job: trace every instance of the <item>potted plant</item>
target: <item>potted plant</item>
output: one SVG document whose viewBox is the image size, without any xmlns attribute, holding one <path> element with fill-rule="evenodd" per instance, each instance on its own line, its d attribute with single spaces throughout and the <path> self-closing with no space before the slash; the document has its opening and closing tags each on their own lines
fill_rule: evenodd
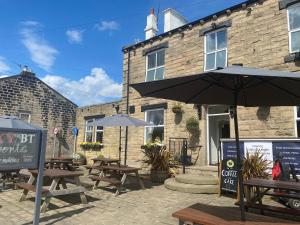
<svg viewBox="0 0 300 225">
<path fill-rule="evenodd" d="M 193 117 L 189 118 L 186 122 L 186 128 L 189 133 L 194 133 L 199 131 L 199 122 L 197 118 Z"/>
<path fill-rule="evenodd" d="M 175 104 L 172 108 L 172 112 L 176 114 L 180 114 L 184 112 L 184 111 L 181 104 L 179 103 Z"/>
<path fill-rule="evenodd" d="M 79 165 L 86 165 L 87 160 L 86 159 L 85 155 L 81 153 L 75 153 L 73 156 L 74 161 L 73 159 L 74 164 Z"/>
<path fill-rule="evenodd" d="M 257 151 L 252 154 L 247 153 L 243 160 L 243 164 L 242 169 L 243 180 L 247 180 L 251 178 L 268 178 L 269 174 L 268 176 L 267 170 L 270 164 L 270 163 L 266 158 L 265 160 L 265 155 L 260 152 L 261 151 Z M 250 189 L 250 193 L 247 193 L 247 189 L 245 189 L 245 194 L 249 196 L 250 198 L 254 197 L 254 191 Z"/>
<path fill-rule="evenodd" d="M 162 144 L 157 142 L 152 142 L 154 143 L 148 143 L 142 146 L 142 149 L 145 156 L 143 162 L 149 165 L 150 165 L 151 169 L 150 175 L 151 179 L 152 182 L 157 183 L 163 183 L 165 179 L 166 179 L 170 176 L 169 169 L 170 169 L 169 164 L 171 157 L 170 153 L 167 149 L 166 151 L 166 146 Z"/>
</svg>

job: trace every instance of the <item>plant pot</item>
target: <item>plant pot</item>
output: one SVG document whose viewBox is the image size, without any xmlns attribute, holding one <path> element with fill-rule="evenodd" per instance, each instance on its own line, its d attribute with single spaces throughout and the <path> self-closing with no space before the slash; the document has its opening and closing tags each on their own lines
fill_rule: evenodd
<svg viewBox="0 0 300 225">
<path fill-rule="evenodd" d="M 156 183 L 164 183 L 165 180 L 170 177 L 170 175 L 168 171 L 161 171 L 151 170 L 150 176 L 151 180 L 151 182 Z"/>
</svg>

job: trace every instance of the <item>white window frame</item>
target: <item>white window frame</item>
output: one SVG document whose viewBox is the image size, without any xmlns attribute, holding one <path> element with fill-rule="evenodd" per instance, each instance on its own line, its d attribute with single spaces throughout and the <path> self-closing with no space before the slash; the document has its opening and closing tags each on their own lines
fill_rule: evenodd
<svg viewBox="0 0 300 225">
<path fill-rule="evenodd" d="M 297 122 L 299 121 L 300 123 L 300 117 L 297 116 L 298 112 L 297 114 L 297 107 L 299 106 L 295 106 L 294 108 L 294 112 L 295 124 L 295 137 L 298 137 L 298 132 L 299 132 L 297 126 Z"/>
<path fill-rule="evenodd" d="M 148 69 L 148 56 L 154 54 L 155 54 L 156 58 L 155 56 L 155 62 L 157 65 L 157 53 L 161 51 L 164 51 L 164 58 L 165 56 L 165 49 L 163 49 L 165 48 L 154 51 L 151 52 L 146 55 L 146 67 L 145 82 L 151 82 L 152 80 L 151 81 L 147 81 L 147 79 L 148 71 L 155 70 L 154 79 L 153 81 L 156 81 L 156 70 L 161 68 L 165 68 L 165 63 L 161 66 L 157 66 L 150 69 Z M 162 79 L 164 79 L 165 71 L 165 69 L 164 70 L 164 71 Z M 165 59 L 163 60 L 165 61 Z"/>
<path fill-rule="evenodd" d="M 98 131 L 99 132 L 102 133 L 102 140 L 101 144 L 103 141 L 103 130 L 104 130 L 103 126 L 95 126 L 94 138 L 94 142 L 98 141 L 96 140 L 97 136 Z M 102 129 L 97 129 L 97 127 L 102 127 Z"/>
<path fill-rule="evenodd" d="M 227 28 L 221 28 L 223 29 L 219 29 L 211 32 L 206 33 L 204 37 L 204 60 L 205 58 L 204 63 L 204 71 L 211 71 L 217 69 L 216 67 L 212 69 L 206 69 L 206 65 L 207 59 L 206 60 L 207 54 L 215 53 L 215 63 L 216 66 L 216 59 L 217 59 L 216 55 L 217 55 L 216 53 L 219 52 L 226 50 L 224 51 L 226 51 L 225 66 L 226 67 L 227 67 L 228 53 L 228 32 Z M 226 44 L 227 42 L 226 48 L 224 48 L 209 52 L 207 52 L 206 47 L 207 35 L 214 33 L 214 34 L 219 32 L 225 30 L 227 34 L 227 40 Z M 216 43 L 217 45 L 217 40 Z"/>
<path fill-rule="evenodd" d="M 28 115 L 28 120 L 25 122 L 30 123 L 31 121 L 31 113 L 27 113 L 21 112 L 23 113 L 19 113 L 19 117 L 21 120 L 21 115 Z"/>
<path fill-rule="evenodd" d="M 146 136 L 146 132 L 147 128 L 156 127 L 162 127 L 164 128 L 165 126 L 165 112 L 164 108 L 155 108 L 157 109 L 153 109 L 145 110 L 144 113 L 144 119 L 146 123 L 147 121 L 147 114 L 148 112 L 162 110 L 163 112 L 164 124 L 162 125 L 156 125 L 144 126 L 144 144 L 148 143 L 146 141 L 147 137 Z M 162 131 L 164 132 L 166 130 Z M 161 141 L 164 142 L 164 140 Z"/>
<path fill-rule="evenodd" d="M 93 134 L 94 126 L 87 126 L 87 123 L 90 122 L 94 121 L 94 119 L 87 119 L 89 120 L 85 120 L 85 127 L 84 140 L 85 142 L 89 142 L 87 140 L 87 133 L 91 133 L 92 135 L 92 142 L 93 140 Z M 88 127 L 92 127 L 92 129 L 90 130 L 88 130 Z"/>
<path fill-rule="evenodd" d="M 297 51 L 292 51 L 291 35 L 292 33 L 300 31 L 300 27 L 292 30 L 290 28 L 290 15 L 289 11 L 291 8 L 298 7 L 300 6 L 300 3 L 295 3 L 297 4 L 294 4 L 288 7 L 287 10 L 287 17 L 288 25 L 289 41 L 289 52 L 291 53 L 295 53 L 300 52 L 300 49 L 296 50 Z"/>
</svg>

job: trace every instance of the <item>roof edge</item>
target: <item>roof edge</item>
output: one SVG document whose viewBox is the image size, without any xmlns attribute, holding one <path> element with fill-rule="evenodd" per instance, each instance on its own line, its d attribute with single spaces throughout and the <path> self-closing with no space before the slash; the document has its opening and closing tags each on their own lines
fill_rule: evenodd
<svg viewBox="0 0 300 225">
<path fill-rule="evenodd" d="M 46 86 L 51 90 L 55 92 L 57 94 L 62 97 L 66 100 L 72 104 L 77 108 L 78 108 L 78 105 L 74 103 L 74 102 L 69 99 L 53 88 L 47 84 L 39 78 L 36 76 L 32 76 L 32 78 L 36 79 L 42 83 L 42 84 Z M 1 78 L 0 77 L 0 81 L 5 80 L 21 77 L 25 76 L 24 75 L 18 74 L 16 75 L 9 76 Z"/>
<path fill-rule="evenodd" d="M 202 22 L 202 21 L 206 22 L 212 19 L 213 19 L 214 16 L 220 16 L 227 13 L 225 12 L 228 10 L 236 10 L 241 8 L 245 6 L 242 5 L 246 4 L 246 6 L 256 3 L 258 3 L 262 4 L 262 3 L 267 0 L 248 0 L 224 9 L 215 13 L 209 15 L 196 20 L 174 29 L 169 31 L 155 36 L 149 39 L 130 45 L 125 46 L 121 49 L 124 53 L 128 51 L 133 50 L 137 48 L 142 46 L 142 47 L 146 44 L 151 43 L 157 40 L 169 35 L 169 34 L 173 34 L 179 32 L 180 32 L 184 29 L 189 28 Z"/>
</svg>

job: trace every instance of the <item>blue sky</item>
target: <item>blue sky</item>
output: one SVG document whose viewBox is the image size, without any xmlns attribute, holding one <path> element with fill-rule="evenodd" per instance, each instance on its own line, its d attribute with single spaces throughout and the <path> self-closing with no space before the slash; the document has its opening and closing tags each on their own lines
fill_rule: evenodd
<svg viewBox="0 0 300 225">
<path fill-rule="evenodd" d="M 131 44 L 136 40 L 144 40 L 144 30 L 146 23 L 146 17 L 149 13 L 150 8 L 154 8 L 156 13 L 159 12 L 159 33 L 163 30 L 163 22 L 162 11 L 167 8 L 173 8 L 183 15 L 190 22 L 244 1 L 240 0 L 100 0 L 23 0 L 0 0 L 0 76 L 8 76 L 20 73 L 20 65 L 26 65 L 44 81 L 80 106 L 112 101 L 120 98 L 121 94 L 122 72 L 122 47 Z"/>
</svg>

